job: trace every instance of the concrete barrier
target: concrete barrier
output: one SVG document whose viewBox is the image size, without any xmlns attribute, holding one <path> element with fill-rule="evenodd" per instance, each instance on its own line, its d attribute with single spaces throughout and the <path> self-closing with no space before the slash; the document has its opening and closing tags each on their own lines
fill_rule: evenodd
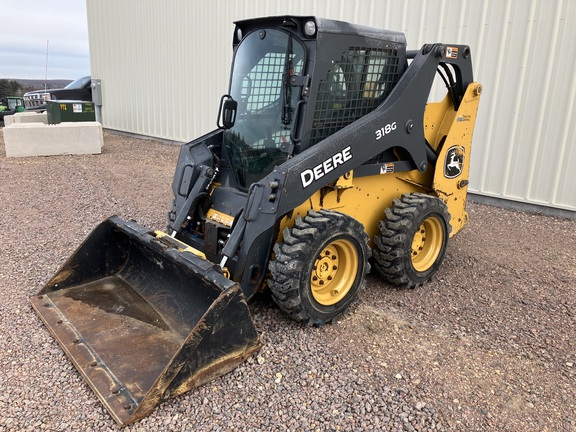
<svg viewBox="0 0 576 432">
<path fill-rule="evenodd" d="M 4 124 L 6 126 L 10 125 L 16 122 L 16 119 L 14 115 L 8 115 L 3 118 Z"/>
<path fill-rule="evenodd" d="M 103 136 L 101 123 L 95 122 L 75 122 L 73 123 L 63 123 L 55 125 L 48 125 L 41 123 L 13 123 L 3 128 L 6 157 L 48 156 L 55 155 L 78 154 L 100 154 L 103 144 Z"/>
<path fill-rule="evenodd" d="M 40 113 L 34 112 L 22 112 L 9 116 L 5 116 L 4 119 L 5 126 L 16 123 L 42 123 L 47 124 L 47 112 Z"/>
</svg>

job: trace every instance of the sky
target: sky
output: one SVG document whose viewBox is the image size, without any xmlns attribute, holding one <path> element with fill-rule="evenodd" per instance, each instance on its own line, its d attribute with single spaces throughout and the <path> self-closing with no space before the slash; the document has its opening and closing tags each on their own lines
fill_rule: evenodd
<svg viewBox="0 0 576 432">
<path fill-rule="evenodd" d="M 47 79 L 75 79 L 90 74 L 90 66 L 86 6 L 86 0 L 0 0 L 0 78 L 25 79 L 44 79 L 47 74 Z M 48 60 L 46 64 L 47 40 L 48 42 Z"/>
</svg>

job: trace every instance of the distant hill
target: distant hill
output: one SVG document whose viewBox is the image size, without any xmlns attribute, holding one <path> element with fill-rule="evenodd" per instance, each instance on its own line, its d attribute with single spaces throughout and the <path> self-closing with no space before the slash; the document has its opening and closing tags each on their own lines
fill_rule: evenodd
<svg viewBox="0 0 576 432">
<path fill-rule="evenodd" d="M 24 93 L 29 91 L 36 90 L 40 90 L 45 88 L 45 83 L 47 89 L 51 89 L 62 88 L 72 82 L 72 80 L 58 79 L 54 79 L 46 81 L 42 79 L 13 79 L 20 84 Z"/>
</svg>

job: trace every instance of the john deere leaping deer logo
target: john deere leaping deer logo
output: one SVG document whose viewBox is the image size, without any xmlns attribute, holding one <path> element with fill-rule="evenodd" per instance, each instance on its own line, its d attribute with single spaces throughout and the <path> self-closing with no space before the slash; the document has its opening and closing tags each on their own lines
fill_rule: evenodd
<svg viewBox="0 0 576 432">
<path fill-rule="evenodd" d="M 447 151 L 444 167 L 444 173 L 445 177 L 450 179 L 458 177 L 462 172 L 464 164 L 465 151 L 464 147 L 460 146 L 453 146 Z"/>
</svg>

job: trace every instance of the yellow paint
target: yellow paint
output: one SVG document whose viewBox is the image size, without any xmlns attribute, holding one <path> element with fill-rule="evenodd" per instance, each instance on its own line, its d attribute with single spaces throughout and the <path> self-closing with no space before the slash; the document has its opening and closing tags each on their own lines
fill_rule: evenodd
<svg viewBox="0 0 576 432">
<path fill-rule="evenodd" d="M 445 97 L 441 102 L 427 104 L 424 117 L 424 126 L 425 138 L 435 151 L 437 151 L 443 136 L 447 135 L 456 113 L 454 106 L 448 94 Z"/>
<path fill-rule="evenodd" d="M 430 190 L 424 185 L 432 183 L 432 170 L 430 169 L 423 173 L 416 171 L 393 173 L 353 178 L 352 187 L 344 189 L 336 187 L 342 181 L 342 177 L 330 187 L 326 187 L 317 192 L 308 200 L 295 209 L 281 221 L 280 241 L 284 228 L 293 226 L 296 216 L 305 217 L 309 210 L 330 209 L 349 215 L 361 223 L 371 240 L 378 231 L 378 222 L 384 218 L 384 212 L 386 208 L 391 207 L 395 198 L 400 198 L 404 193 L 421 192 L 430 193 Z"/>
<path fill-rule="evenodd" d="M 170 237 L 174 241 L 182 246 L 177 248 L 179 252 L 189 252 L 207 261 L 206 255 L 202 252 L 184 243 L 177 239 L 172 237 L 165 233 L 161 231 L 155 231 L 154 235 L 158 238 L 166 237 Z M 226 278 L 230 279 L 230 273 L 227 267 L 222 268 L 222 273 Z"/>
<path fill-rule="evenodd" d="M 416 170 L 405 172 L 383 174 L 366 177 L 354 177 L 351 172 L 317 192 L 285 217 L 281 221 L 278 241 L 282 241 L 283 228 L 292 227 L 297 216 L 305 217 L 309 210 L 331 209 L 349 215 L 363 224 L 371 240 L 378 231 L 378 224 L 385 216 L 385 209 L 391 207 L 394 199 L 408 193 L 420 192 L 438 196 L 446 203 L 451 216 L 452 236 L 462 228 L 469 219 L 465 209 L 472 134 L 475 122 L 481 87 L 478 83 L 471 83 L 468 88 L 458 111 L 454 111 L 454 107 L 449 97 L 438 103 L 427 104 L 424 120 L 425 138 L 439 154 L 436 166 L 431 166 L 423 174 Z M 447 179 L 444 175 L 444 167 L 447 151 L 454 146 L 463 147 L 464 161 L 461 174 L 453 179 Z M 441 145 L 444 136 L 446 136 L 445 142 Z"/>
<path fill-rule="evenodd" d="M 234 219 L 235 218 L 227 214 L 217 211 L 212 208 L 210 209 L 209 209 L 206 215 L 206 218 L 226 226 L 231 227 L 233 223 Z"/>
<path fill-rule="evenodd" d="M 452 110 L 451 115 L 445 115 L 442 122 L 438 126 L 438 133 L 435 141 L 439 143 L 445 134 L 446 139 L 439 151 L 434 177 L 433 188 L 438 196 L 446 203 L 451 216 L 452 236 L 459 232 L 468 221 L 469 217 L 465 209 L 468 185 L 473 130 L 475 124 L 478 105 L 482 89 L 480 84 L 474 82 L 468 86 L 457 113 Z M 455 145 L 458 153 L 463 152 L 464 159 L 461 172 L 458 177 L 450 179 L 444 175 L 444 167 L 448 152 Z"/>
<path fill-rule="evenodd" d="M 184 243 L 177 239 L 176 239 L 161 231 L 155 231 L 154 235 L 158 238 L 167 237 L 169 237 L 176 242 L 182 246 L 177 248 L 179 252 L 189 252 L 200 257 L 204 259 L 206 259 L 206 257 L 204 253 Z"/>
<path fill-rule="evenodd" d="M 325 306 L 329 306 L 337 303 L 345 298 L 353 284 L 357 274 L 357 270 L 358 254 L 355 247 L 350 241 L 343 239 L 338 239 L 325 247 L 316 258 L 310 280 L 313 297 L 319 303 Z"/>
<path fill-rule="evenodd" d="M 413 266 L 416 271 L 423 272 L 431 268 L 436 261 L 444 243 L 443 235 L 444 231 L 440 219 L 435 216 L 431 216 L 422 222 L 414 236 L 411 248 L 411 257 Z"/>
</svg>

